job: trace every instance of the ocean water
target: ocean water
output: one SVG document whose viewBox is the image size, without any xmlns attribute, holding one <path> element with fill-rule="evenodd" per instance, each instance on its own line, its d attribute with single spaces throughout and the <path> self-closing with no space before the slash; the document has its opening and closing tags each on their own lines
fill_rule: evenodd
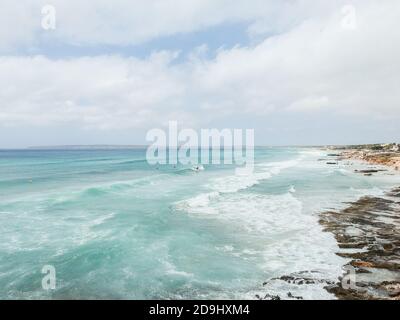
<svg viewBox="0 0 400 320">
<path fill-rule="evenodd" d="M 145 150 L 36 150 L 0 151 L 0 299 L 239 299 L 254 299 L 255 295 L 276 294 L 284 296 L 290 291 L 305 298 L 334 299 L 318 284 L 292 287 L 284 281 L 272 281 L 266 285 L 262 284 L 273 278 L 300 272 L 311 272 L 317 277 L 335 281 L 342 272 L 342 265 L 347 261 L 337 256 L 338 247 L 332 234 L 323 232 L 318 222 L 318 213 L 324 210 L 342 208 L 345 201 L 355 200 L 363 195 L 379 195 L 400 183 L 399 177 L 388 171 L 370 178 L 354 173 L 354 169 L 363 166 L 361 163 L 330 165 L 318 160 L 326 156 L 326 151 L 308 148 L 258 148 L 255 152 L 255 171 L 245 176 L 236 176 L 234 165 L 204 165 L 204 170 L 196 172 L 189 166 L 150 166 L 145 159 Z M 56 290 L 42 289 L 42 267 L 50 264 L 56 268 Z"/>
</svg>

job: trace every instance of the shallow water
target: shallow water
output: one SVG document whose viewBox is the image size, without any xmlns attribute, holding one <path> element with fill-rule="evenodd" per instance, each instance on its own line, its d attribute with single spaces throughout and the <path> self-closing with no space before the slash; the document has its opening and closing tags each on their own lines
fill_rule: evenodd
<svg viewBox="0 0 400 320">
<path fill-rule="evenodd" d="M 47 150 L 0 151 L 0 298 L 72 298 L 109 298 L 124 299 L 189 298 L 193 299 L 214 298 L 254 298 L 256 294 L 286 294 L 289 289 L 286 284 L 277 282 L 266 288 L 263 284 L 266 280 L 295 272 L 314 270 L 321 278 L 336 280 L 345 261 L 334 254 L 338 247 L 331 233 L 323 233 L 318 221 L 318 213 L 325 209 L 343 207 L 343 201 L 352 201 L 366 194 L 380 194 L 400 183 L 399 177 L 385 172 L 368 178 L 353 172 L 361 164 L 332 166 L 317 160 L 327 153 L 317 149 L 287 148 L 258 148 L 256 154 L 254 173 L 246 176 L 236 176 L 233 165 L 204 165 L 204 171 L 195 172 L 188 166 L 149 166 L 145 160 L 145 150 Z M 309 285 L 291 291 L 306 298 L 334 299 L 321 285 Z M 43 291 L 41 270 L 44 265 L 54 265 L 57 273 L 57 289 L 52 291 Z"/>
</svg>

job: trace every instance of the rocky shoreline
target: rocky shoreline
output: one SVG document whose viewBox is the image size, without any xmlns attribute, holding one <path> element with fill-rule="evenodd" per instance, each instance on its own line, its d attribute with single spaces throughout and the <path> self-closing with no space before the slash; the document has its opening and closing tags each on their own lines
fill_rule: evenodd
<svg viewBox="0 0 400 320">
<path fill-rule="evenodd" d="M 323 231 L 333 233 L 339 248 L 337 255 L 349 260 L 343 267 L 343 275 L 336 281 L 324 279 L 317 270 L 307 270 L 271 279 L 262 285 L 267 288 L 276 281 L 284 282 L 297 286 L 313 284 L 322 285 L 325 290 L 342 300 L 400 300 L 400 186 L 380 197 L 365 196 L 354 202 L 348 203 L 346 208 L 338 211 L 328 211 L 320 213 L 319 223 L 323 226 Z M 348 147 L 328 147 L 329 153 L 327 158 L 319 159 L 329 165 L 337 165 L 341 162 L 346 165 L 352 165 L 352 160 L 359 160 L 373 165 L 386 166 L 386 167 L 374 167 L 361 170 L 354 170 L 354 172 L 369 176 L 387 171 L 391 171 L 384 174 L 394 174 L 400 167 L 400 145 L 394 144 L 384 145 L 352 146 Z M 289 292 L 284 296 L 265 294 L 255 296 L 259 300 L 304 299 Z"/>
<path fill-rule="evenodd" d="M 337 283 L 324 287 L 340 299 L 391 299 L 400 300 L 400 187 L 382 197 L 363 197 L 356 202 L 350 203 L 349 207 L 337 212 L 331 211 L 321 213 L 320 223 L 324 227 L 324 231 L 333 233 L 340 249 L 337 255 L 351 260 L 343 269 L 353 273 L 353 285 L 344 289 L 342 277 Z"/>
<path fill-rule="evenodd" d="M 397 188 L 381 197 L 363 197 L 355 202 L 349 203 L 348 207 L 340 211 L 328 211 L 320 214 L 320 224 L 324 227 L 324 231 L 333 233 L 340 249 L 337 255 L 351 260 L 344 268 L 348 273 L 336 283 L 325 287 L 327 291 L 333 293 L 338 299 L 361 299 L 365 300 L 376 299 L 400 300 L 400 188 Z M 328 148 L 340 153 L 330 155 L 335 157 L 337 162 L 345 160 L 360 160 L 375 165 L 388 166 L 398 171 L 400 167 L 400 146 L 396 144 L 388 144 L 384 145 L 376 145 L 341 147 Z M 367 176 L 386 170 L 373 168 L 365 170 L 354 170 Z M 343 285 L 347 281 L 352 281 L 351 285 Z"/>
<path fill-rule="evenodd" d="M 364 161 L 370 164 L 377 165 L 382 165 L 391 167 L 396 170 L 400 170 L 400 145 L 396 144 L 378 144 L 374 145 L 363 145 L 343 147 L 328 147 L 329 150 L 334 150 L 338 152 L 337 157 L 337 161 L 346 160 L 359 160 Z"/>
</svg>

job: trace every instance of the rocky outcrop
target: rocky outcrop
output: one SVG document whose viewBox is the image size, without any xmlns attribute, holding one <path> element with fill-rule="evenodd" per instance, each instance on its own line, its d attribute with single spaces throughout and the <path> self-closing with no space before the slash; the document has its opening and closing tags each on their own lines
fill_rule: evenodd
<svg viewBox="0 0 400 320">
<path fill-rule="evenodd" d="M 399 170 L 400 166 L 400 154 L 396 152 L 396 153 L 391 152 L 391 153 L 376 152 L 366 151 L 360 151 L 354 150 L 356 151 L 344 151 L 339 159 L 356 159 L 368 162 L 368 163 L 378 165 L 383 165 L 392 167 L 396 170 Z"/>
<path fill-rule="evenodd" d="M 340 249 L 337 254 L 351 260 L 346 267 L 352 267 L 354 271 L 355 282 L 351 288 L 344 288 L 340 278 L 336 284 L 326 286 L 327 290 L 335 295 L 340 299 L 400 299 L 400 187 L 393 190 L 384 197 L 364 197 L 349 205 L 346 209 L 339 211 L 330 211 L 322 213 L 320 217 L 320 222 L 326 232 L 332 232 L 337 240 Z"/>
<path fill-rule="evenodd" d="M 377 144 L 373 145 L 360 145 L 356 146 L 336 147 L 330 147 L 329 149 L 341 150 L 337 160 L 351 159 L 355 159 L 365 161 L 371 164 L 379 165 L 383 165 L 392 167 L 396 170 L 400 170 L 400 145 L 396 144 Z"/>
</svg>

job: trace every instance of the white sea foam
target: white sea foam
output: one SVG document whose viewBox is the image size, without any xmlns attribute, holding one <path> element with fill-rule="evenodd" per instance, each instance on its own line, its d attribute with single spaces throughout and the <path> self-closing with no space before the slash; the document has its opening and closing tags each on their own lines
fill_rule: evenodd
<svg viewBox="0 0 400 320">
<path fill-rule="evenodd" d="M 226 253 L 245 260 L 250 259 L 268 274 L 278 277 L 284 275 L 305 270 L 317 270 L 320 276 L 327 280 L 335 281 L 341 273 L 341 267 L 344 263 L 344 259 L 334 255 L 338 248 L 335 240 L 330 233 L 322 233 L 318 218 L 308 206 L 305 211 L 303 202 L 295 196 L 296 192 L 295 185 L 290 185 L 286 194 L 261 194 L 236 192 L 250 187 L 279 173 L 289 168 L 297 166 L 306 156 L 305 154 L 294 160 L 257 164 L 255 173 L 245 176 L 232 176 L 220 177 L 211 181 L 208 185 L 212 192 L 204 193 L 176 204 L 176 208 L 200 219 L 214 219 L 221 222 L 225 226 L 232 229 L 241 239 L 251 239 L 251 248 L 239 248 L 230 244 L 218 248 Z M 279 294 L 290 291 L 304 297 L 328 299 L 333 297 L 325 291 L 322 284 L 308 285 L 303 288 L 294 287 L 281 281 L 275 281 L 270 284 L 267 291 Z"/>
<path fill-rule="evenodd" d="M 203 171 L 205 170 L 204 166 L 200 165 L 199 166 L 195 166 L 191 167 L 191 170 L 194 171 L 198 172 L 199 171 Z"/>
<path fill-rule="evenodd" d="M 315 149 L 311 148 L 313 149 L 299 149 L 299 153 L 303 156 L 307 156 L 316 157 L 326 156 L 327 152 L 325 150 L 319 149 Z"/>
<path fill-rule="evenodd" d="M 217 191 L 223 193 L 233 193 L 245 189 L 249 188 L 260 183 L 261 181 L 269 179 L 273 176 L 279 174 L 283 170 L 292 167 L 296 166 L 303 157 L 301 156 L 294 160 L 283 161 L 279 162 L 269 162 L 258 164 L 255 169 L 257 171 L 246 174 L 226 176 L 222 177 L 216 178 L 208 185 L 212 190 Z"/>
<path fill-rule="evenodd" d="M 279 173 L 283 170 L 297 165 L 302 157 L 289 161 L 262 163 L 257 165 L 259 171 L 250 174 L 225 176 L 213 179 L 207 186 L 213 191 L 207 193 L 203 193 L 194 197 L 176 203 L 175 207 L 179 210 L 194 214 L 217 215 L 228 217 L 235 220 L 240 214 L 247 222 L 253 221 L 255 225 L 261 226 L 260 222 L 267 217 L 272 215 L 266 214 L 278 210 L 282 211 L 294 203 L 299 204 L 291 194 L 295 192 L 293 185 L 286 195 L 280 196 L 256 195 L 235 195 L 231 197 L 224 197 L 224 194 L 234 194 L 238 191 L 248 188 L 257 184 L 261 181 L 266 180 Z M 263 212 L 263 217 L 259 217 L 259 212 Z"/>
<path fill-rule="evenodd" d="M 364 196 L 374 196 L 378 197 L 380 196 L 384 196 L 385 192 L 385 190 L 375 186 L 372 188 L 356 188 L 350 187 L 351 192 L 354 196 L 352 197 L 356 197 L 358 198 Z"/>
<path fill-rule="evenodd" d="M 179 270 L 177 268 L 174 264 L 167 260 L 163 260 L 165 261 L 162 261 L 163 267 L 164 265 L 165 273 L 168 275 L 183 277 L 190 278 L 194 276 L 192 273 L 187 272 Z"/>
<path fill-rule="evenodd" d="M 272 173 L 277 174 L 283 169 L 289 168 L 297 165 L 304 157 L 305 156 L 299 156 L 298 158 L 291 160 L 276 162 L 269 162 L 261 163 L 256 166 L 260 167 L 264 167 L 271 168 L 270 170 L 272 170 Z"/>
<path fill-rule="evenodd" d="M 212 192 L 208 193 L 204 193 L 186 200 L 175 203 L 175 207 L 179 210 L 185 211 L 189 213 L 215 214 L 218 213 L 214 208 L 210 206 L 210 201 L 211 199 L 219 196 L 219 192 Z"/>
<path fill-rule="evenodd" d="M 240 190 L 246 189 L 255 185 L 259 183 L 260 181 L 268 179 L 272 176 L 270 172 L 262 172 L 258 173 L 254 173 L 243 175 L 235 175 L 223 177 L 215 178 L 209 185 L 210 189 L 223 193 L 234 193 Z"/>
<path fill-rule="evenodd" d="M 185 211 L 190 214 L 195 214 L 199 217 L 206 217 L 210 215 L 217 219 L 224 220 L 234 223 L 250 232 L 254 231 L 271 234 L 272 229 L 281 229 L 282 232 L 287 229 L 287 225 L 293 224 L 297 225 L 302 221 L 296 221 L 299 217 L 298 213 L 301 211 L 301 203 L 289 193 L 281 195 L 236 194 L 226 195 L 215 193 L 203 194 L 185 201 L 176 203 L 176 209 Z"/>
<path fill-rule="evenodd" d="M 257 258 L 262 257 L 261 261 L 256 259 L 259 266 L 268 274 L 279 276 L 305 270 L 318 270 L 323 278 L 334 281 L 341 273 L 342 259 L 333 253 L 338 250 L 336 243 L 331 234 L 322 232 L 318 222 L 318 218 L 303 208 L 302 202 L 295 197 L 293 193 L 289 193 L 278 195 L 265 195 L 250 193 L 220 194 L 206 197 L 204 202 L 198 201 L 197 206 L 195 201 L 190 202 L 190 211 L 186 205 L 185 211 L 198 218 L 207 219 L 215 219 L 236 232 L 239 237 L 252 239 L 252 248 L 241 249 L 228 245 L 216 249 L 246 260 L 255 253 Z M 285 290 L 296 291 L 304 297 L 333 298 L 323 289 L 323 285 L 308 286 L 302 290 L 291 287 L 286 283 L 271 283 L 271 292 L 275 290 L 280 294 Z"/>
</svg>

